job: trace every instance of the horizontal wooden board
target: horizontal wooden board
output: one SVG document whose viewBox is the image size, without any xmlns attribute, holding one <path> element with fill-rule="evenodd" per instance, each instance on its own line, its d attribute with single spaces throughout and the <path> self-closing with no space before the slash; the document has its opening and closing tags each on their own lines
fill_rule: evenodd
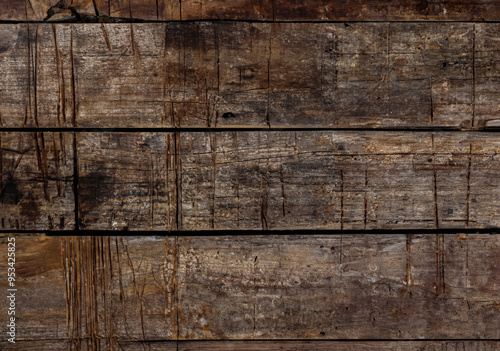
<svg viewBox="0 0 500 351">
<path fill-rule="evenodd" d="M 336 21 L 425 20 L 460 21 L 498 21 L 500 17 L 500 5 L 494 0 L 455 1 L 451 0 L 434 0 L 430 1 L 408 0 L 401 0 L 397 2 L 378 0 L 363 1 L 355 0 L 344 1 L 336 0 L 310 0 L 306 1 L 292 0 L 235 0 L 230 3 L 220 0 L 132 0 L 128 1 L 110 0 L 94 0 L 95 8 L 90 0 L 59 0 L 0 0 L 0 6 L 5 9 L 0 16 L 0 20 L 22 20 L 63 19 L 74 17 L 93 20 L 85 17 L 98 15 L 141 20 L 200 20 L 213 19 L 271 21 L 275 20 L 286 21 Z M 99 20 L 108 20 L 104 17 Z"/>
<path fill-rule="evenodd" d="M 78 133 L 79 213 L 80 229 L 117 230 L 189 230 L 380 229 L 487 228 L 500 226 L 499 188 L 499 162 L 500 140 L 495 133 L 463 132 L 400 132 L 308 131 L 296 132 L 283 131 L 277 132 L 87 133 Z"/>
<path fill-rule="evenodd" d="M 134 341 L 122 341 L 118 342 L 119 350 L 126 351 L 197 351 L 202 350 L 210 351 L 214 350 L 221 351 L 249 351 L 253 350 L 274 351 L 294 351 L 306 349 L 317 351 L 365 351 L 369 350 L 408 351 L 496 351 L 500 346 L 500 342 L 494 341 L 315 341 L 250 341 L 156 341 L 152 342 Z M 0 342 L 0 346 L 4 351 L 21 349 L 28 351 L 36 350 L 65 351 L 71 349 L 71 342 L 64 340 L 38 341 L 19 341 L 14 345 Z M 85 351 L 93 349 L 84 342 L 79 350 Z M 101 349 L 106 349 L 106 342 L 101 339 L 100 344 Z"/>
<path fill-rule="evenodd" d="M 7 230 L 17 229 L 26 230 L 75 229 L 74 169 L 74 133 L 62 132 L 33 133 L 29 132 L 0 132 L 0 230 Z"/>
<path fill-rule="evenodd" d="M 119 344 L 136 341 L 198 340 L 239 339 L 433 339 L 498 339 L 500 316 L 498 303 L 500 235 L 458 234 L 432 234 L 329 235 L 186 237 L 16 237 L 17 336 L 21 340 L 56 339 L 69 342 L 76 349 L 96 349 L 98 342 L 114 349 Z M 180 344 L 180 350 L 195 349 L 199 344 Z M 451 342 L 450 347 L 469 345 L 486 346 L 481 344 Z M 5 237 L 0 242 L 1 251 L 7 252 L 7 241 Z M 1 298 L 0 307 L 6 311 L 8 300 Z M 7 276 L 1 275 L 0 286 L 5 289 Z M 6 261 L 1 261 L 0 269 L 6 273 Z M 225 348 L 238 349 L 238 344 L 229 344 Z M 6 333 L 2 331 L 1 341 L 6 342 Z M 270 350 L 280 346 L 268 344 Z"/>
<path fill-rule="evenodd" d="M 149 237 L 145 238 L 99 237 L 26 237 L 16 236 L 16 302 L 17 338 L 21 340 L 40 339 L 64 339 L 69 341 L 73 349 L 78 350 L 84 347 L 95 350 L 100 337 L 104 337 L 103 346 L 117 349 L 117 341 L 146 340 L 167 340 L 176 336 L 176 306 L 173 291 L 175 282 L 173 271 L 175 263 L 172 258 L 176 251 L 173 239 Z M 7 238 L 3 237 L 0 244 L 3 252 L 7 252 Z M 0 285 L 4 289 L 7 285 L 6 274 L 1 274 Z M 7 311 L 8 301 L 5 297 L 0 303 L 2 310 Z M 0 265 L 2 272 L 7 272 L 7 262 L 3 259 Z M 6 330 L 0 338 L 6 342 Z M 7 328 L 2 324 L 2 332 Z"/>
<path fill-rule="evenodd" d="M 496 94 L 500 66 L 498 64 L 498 24 L 448 23 L 306 23 L 178 22 L 149 24 L 13 24 L 0 26 L 1 38 L 0 82 L 5 88 L 0 91 L 0 123 L 1 127 L 108 128 L 191 127 L 226 127 L 377 128 L 432 128 L 479 129 L 489 126 L 498 127 L 499 103 Z"/>
<path fill-rule="evenodd" d="M 326 351 L 365 351 L 369 350 L 373 351 L 377 350 L 398 351 L 467 351 L 471 350 L 492 351 L 497 350 L 500 346 L 500 342 L 490 341 L 383 341 L 257 341 L 219 341 L 191 342 L 179 342 L 179 351 L 197 351 L 201 350 L 210 351 L 214 350 L 223 351 L 248 351 L 252 350 L 273 351 L 292 351 L 303 350 Z"/>
</svg>

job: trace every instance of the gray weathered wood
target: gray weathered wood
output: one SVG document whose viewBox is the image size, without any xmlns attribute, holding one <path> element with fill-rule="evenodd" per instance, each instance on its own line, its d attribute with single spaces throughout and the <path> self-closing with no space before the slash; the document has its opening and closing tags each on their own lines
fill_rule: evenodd
<svg viewBox="0 0 500 351">
<path fill-rule="evenodd" d="M 495 96 L 496 55 L 498 38 L 497 24 L 447 23 L 271 23 L 185 23 L 148 24 L 36 24 L 2 25 L 0 69 L 4 72 L 0 81 L 5 88 L 0 91 L 0 118 L 3 127 L 81 127 L 85 128 L 168 127 L 238 127 L 425 128 L 440 127 L 470 129 L 484 128 L 488 121 L 495 119 L 499 104 Z"/>
<path fill-rule="evenodd" d="M 75 229 L 75 206 L 73 182 L 74 178 L 73 157 L 74 138 L 73 133 L 63 132 L 38 133 L 24 132 L 0 132 L 0 229 L 4 230 L 15 229 L 41 230 L 64 229 Z"/>
</svg>

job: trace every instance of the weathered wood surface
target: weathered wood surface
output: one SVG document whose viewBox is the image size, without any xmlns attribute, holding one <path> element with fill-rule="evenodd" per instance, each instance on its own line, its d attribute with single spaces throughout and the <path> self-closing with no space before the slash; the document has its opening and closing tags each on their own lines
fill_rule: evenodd
<svg viewBox="0 0 500 351">
<path fill-rule="evenodd" d="M 69 342 L 73 349 L 96 349 L 97 343 L 115 350 L 119 343 L 139 341 L 230 339 L 381 339 L 498 339 L 500 318 L 498 297 L 499 281 L 500 236 L 487 234 L 417 235 L 386 234 L 368 235 L 345 235 L 185 237 L 17 237 L 17 316 L 19 340 L 56 339 Z M 481 343 L 452 343 L 459 349 L 464 345 L 487 346 Z M 0 308 L 6 310 L 7 299 L 1 299 Z M 7 278 L 2 274 L 0 285 L 5 288 Z M 7 244 L 3 237 L 0 247 L 5 253 Z M 184 349 L 196 349 L 196 344 L 187 344 Z M 6 263 L 2 261 L 0 268 L 6 273 Z M 6 333 L 2 333 L 1 340 L 6 342 Z"/>
<path fill-rule="evenodd" d="M 25 229 L 32 230 L 75 229 L 74 171 L 73 157 L 74 139 L 73 133 L 64 132 L 44 133 L 18 132 L 0 132 L 0 230 Z"/>
<path fill-rule="evenodd" d="M 0 20 L 21 20 L 66 19 L 70 17 L 83 18 L 87 20 L 98 20 L 84 17 L 96 15 L 143 20 L 189 20 L 222 19 L 230 20 L 283 21 L 350 21 L 413 20 L 470 21 L 498 21 L 500 17 L 500 4 L 494 0 L 455 1 L 451 0 L 401 0 L 396 2 L 379 0 L 362 1 L 356 0 L 343 1 L 339 0 L 261 0 L 257 1 L 247 0 L 234 0 L 228 3 L 222 0 L 133 0 L 127 1 L 111 0 L 95 0 L 95 6 L 91 0 L 1 0 L 0 5 L 3 10 L 0 16 Z M 108 20 L 106 17 L 99 20 Z"/>
<path fill-rule="evenodd" d="M 173 291 L 175 282 L 173 271 L 175 263 L 171 258 L 176 254 L 173 239 L 149 237 L 142 238 L 100 237 L 17 237 L 16 242 L 16 304 L 17 338 L 21 340 L 40 339 L 58 339 L 70 341 L 71 349 L 78 350 L 84 347 L 95 350 L 100 338 L 103 346 L 117 350 L 117 340 L 168 340 L 176 336 L 176 305 Z M 0 247 L 7 253 L 7 242 L 5 236 L 1 241 Z M 1 299 L 0 306 L 6 312 L 8 299 Z M 0 265 L 2 272 L 8 272 L 6 263 L 3 259 Z M 2 275 L 0 286 L 6 288 L 6 275 Z M 7 334 L 3 332 L 1 337 L 4 342 Z"/>
<path fill-rule="evenodd" d="M 196 351 L 203 350 L 210 351 L 214 350 L 227 351 L 248 351 L 252 350 L 273 351 L 294 351 L 303 350 L 326 351 L 365 351 L 369 350 L 373 351 L 377 350 L 398 351 L 491 351 L 497 350 L 500 346 L 500 342 L 484 341 L 381 341 L 286 341 L 224 341 L 216 342 L 212 341 L 202 342 L 191 342 L 179 342 L 179 351 Z"/>
<path fill-rule="evenodd" d="M 496 133 L 458 132 L 304 131 L 300 132 L 281 131 L 271 132 L 93 133 L 77 133 L 79 185 L 79 216 L 81 229 L 128 230 L 329 229 L 380 229 L 487 228 L 500 226 L 500 208 L 498 204 L 500 193 L 499 163 L 500 140 Z"/>
<path fill-rule="evenodd" d="M 196 23 L 183 22 L 148 24 L 22 24 L 0 26 L 0 71 L 0 119 L 2 127 L 80 127 L 85 128 L 168 127 L 229 127 L 430 128 L 482 129 L 486 126 L 498 127 L 500 106 L 498 97 L 499 25 L 486 23 L 244 23 Z"/>
<path fill-rule="evenodd" d="M 205 350 L 210 351 L 214 350 L 221 351 L 253 351 L 257 350 L 268 351 L 295 351 L 307 349 L 317 351 L 377 351 L 381 350 L 396 351 L 497 351 L 500 347 L 500 342 L 494 341 L 249 341 L 168 341 L 164 342 L 122 341 L 118 343 L 120 351 L 196 351 Z M 16 350 L 37 351 L 41 350 L 54 351 L 58 350 L 63 351 L 70 349 L 70 342 L 58 340 L 48 341 L 27 341 L 17 342 L 15 346 L 0 342 L 1 350 Z M 80 350 L 85 351 L 93 349 L 83 345 Z M 101 341 L 101 349 L 106 350 L 105 342 Z"/>
</svg>

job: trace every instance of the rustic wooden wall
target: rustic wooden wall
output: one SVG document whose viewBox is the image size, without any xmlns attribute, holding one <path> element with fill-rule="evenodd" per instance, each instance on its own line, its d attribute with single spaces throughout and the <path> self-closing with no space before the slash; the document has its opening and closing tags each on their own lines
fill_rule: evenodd
<svg viewBox="0 0 500 351">
<path fill-rule="evenodd" d="M 12 350 L 500 350 L 500 138 L 500 2 L 495 0 L 448 1 L 438 0 L 367 1 L 222 0 L 0 0 L 0 254 L 6 258 L 8 237 L 16 237 L 17 344 L 7 342 L 7 299 L 0 299 L 2 331 L 0 349 Z M 0 260 L 0 287 L 7 288 L 7 259 Z"/>
</svg>

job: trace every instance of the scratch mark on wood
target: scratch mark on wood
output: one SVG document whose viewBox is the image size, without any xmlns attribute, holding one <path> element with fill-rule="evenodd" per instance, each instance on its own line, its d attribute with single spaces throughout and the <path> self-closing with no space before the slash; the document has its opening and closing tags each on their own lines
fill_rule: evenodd
<svg viewBox="0 0 500 351">
<path fill-rule="evenodd" d="M 476 100 L 475 94 L 476 92 L 476 88 L 475 84 L 476 84 L 475 60 L 476 52 L 476 25 L 474 22 L 473 27 L 472 49 L 472 109 L 471 128 L 472 130 L 475 126 L 475 120 Z"/>
<path fill-rule="evenodd" d="M 406 267 L 405 282 L 407 288 L 411 296 L 412 275 L 411 277 L 411 253 L 412 235 L 407 233 L 406 238 L 406 246 L 407 256 Z"/>
<path fill-rule="evenodd" d="M 123 246 L 123 238 L 119 238 L 119 242 L 117 237 L 115 237 L 115 244 L 117 260 L 118 274 L 119 285 L 120 295 L 120 299 L 122 306 L 122 313 L 123 317 L 125 334 L 130 338 L 129 329 L 126 313 L 126 309 L 125 298 L 126 297 L 123 283 L 123 279 L 122 266 L 120 258 L 121 257 L 120 246 Z"/>
<path fill-rule="evenodd" d="M 367 195 L 368 189 L 368 170 L 365 170 L 365 178 L 364 197 L 364 227 L 365 231 L 367 227 L 367 221 L 368 203 Z"/>
<path fill-rule="evenodd" d="M 174 144 L 175 148 L 174 150 L 175 170 L 176 192 L 175 197 L 176 195 L 176 229 L 181 231 L 182 227 L 182 185 L 181 162 L 181 144 L 180 135 L 177 131 L 174 135 Z"/>
<path fill-rule="evenodd" d="M 272 41 L 274 30 L 274 23 L 271 27 L 271 29 L 269 39 L 269 54 L 267 62 L 267 100 L 266 119 L 266 123 L 269 129 L 271 127 L 270 120 L 270 104 L 271 96 L 270 75 L 271 64 L 272 52 Z"/>
<path fill-rule="evenodd" d="M 216 163 L 217 151 L 217 133 L 210 133 L 210 138 L 211 160 L 211 195 L 210 193 L 211 198 L 210 202 L 211 224 L 211 228 L 214 229 L 215 227 L 215 203 L 216 181 L 216 169 L 217 161 Z"/>
<path fill-rule="evenodd" d="M 112 50 L 111 45 L 107 31 L 105 25 L 102 23 L 100 24 L 104 39 L 109 52 L 112 53 Z"/>
<path fill-rule="evenodd" d="M 434 138 L 434 134 L 431 134 L 432 150 L 433 159 L 432 157 L 433 165 L 433 180 L 434 208 L 434 215 L 435 225 L 436 229 L 439 229 L 439 222 L 438 201 L 438 195 L 437 178 L 437 174 L 435 160 L 436 155 L 435 154 Z"/>
<path fill-rule="evenodd" d="M 163 109 L 162 124 L 166 123 L 168 114 L 168 107 L 167 109 L 168 104 L 166 100 L 167 92 L 167 84 L 169 75 L 167 58 L 168 56 L 168 26 L 165 26 L 164 50 L 163 55 L 163 75 L 164 73 L 163 82 L 163 89 L 162 93 L 163 105 Z M 171 118 L 171 124 L 173 128 L 175 124 L 174 119 L 173 113 L 174 115 L 173 103 L 171 102 L 172 106 L 171 113 L 172 113 Z M 170 102 L 172 99 L 170 95 Z"/>
<path fill-rule="evenodd" d="M 341 193 L 340 206 L 340 216 L 341 216 L 340 220 L 341 230 L 345 229 L 344 228 L 344 173 L 342 168 L 340 171 L 340 188 Z"/>
<path fill-rule="evenodd" d="M 432 77 L 430 77 L 429 80 L 429 85 L 430 103 L 430 107 L 429 124 L 431 124 L 432 125 L 434 121 L 434 108 L 433 104 L 432 87 Z"/>
<path fill-rule="evenodd" d="M 134 28 L 133 23 L 130 23 L 130 35 L 131 45 L 132 51 L 134 56 L 140 56 L 140 54 L 137 46 L 135 40 L 134 32 Z M 130 0 L 129 1 L 130 3 Z"/>
<path fill-rule="evenodd" d="M 472 143 L 469 143 L 468 166 L 467 164 L 467 181 L 466 202 L 466 221 L 465 225 L 467 229 L 469 227 L 470 215 L 470 180 L 471 176 L 472 156 Z"/>
<path fill-rule="evenodd" d="M 281 160 L 280 165 L 280 177 L 281 191 L 282 209 L 282 214 L 284 218 L 286 216 L 285 205 L 285 197 L 284 184 L 283 167 L 283 163 Z"/>
<path fill-rule="evenodd" d="M 43 133 L 38 133 L 34 132 L 33 134 L 35 150 L 37 159 L 37 163 L 42 179 L 43 191 L 45 200 L 49 200 L 48 190 L 47 173 L 47 159 L 44 140 Z M 39 139 L 41 144 L 39 146 Z"/>
<path fill-rule="evenodd" d="M 171 196 L 169 184 L 170 184 L 170 169 L 173 169 L 173 167 L 170 167 L 171 161 L 170 147 L 171 143 L 171 135 L 167 133 L 166 138 L 166 143 L 164 159 L 165 175 L 164 190 L 166 195 L 167 205 L 166 226 L 170 232 L 172 228 L 170 223 L 172 210 L 171 207 Z"/>
<path fill-rule="evenodd" d="M 76 116 L 77 112 L 76 93 L 76 87 L 75 66 L 73 52 L 73 39 L 74 35 L 73 30 L 73 26 L 71 27 L 70 42 L 70 46 L 69 51 L 71 66 L 71 76 L 72 98 L 72 126 L 76 128 Z"/>
<path fill-rule="evenodd" d="M 444 234 L 436 234 L 436 244 L 435 242 L 436 248 L 436 297 L 444 297 L 445 291 L 445 278 L 444 255 Z"/>
</svg>

